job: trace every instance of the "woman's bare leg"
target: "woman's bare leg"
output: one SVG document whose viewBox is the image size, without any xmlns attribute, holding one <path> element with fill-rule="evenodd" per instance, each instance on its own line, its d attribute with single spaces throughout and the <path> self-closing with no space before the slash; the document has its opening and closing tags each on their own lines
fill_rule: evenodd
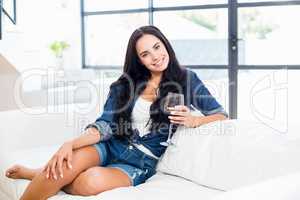
<svg viewBox="0 0 300 200">
<path fill-rule="evenodd" d="M 54 178 L 46 179 L 46 172 L 40 171 L 36 174 L 20 199 L 23 200 L 45 200 L 50 197 L 56 194 L 60 189 L 69 184 L 83 171 L 94 166 L 98 166 L 100 159 L 97 151 L 95 147 L 89 146 L 90 147 L 85 147 L 75 150 L 73 155 L 72 163 L 73 169 L 68 169 L 65 163 L 63 167 L 63 171 L 64 177 L 57 180 L 52 179 Z M 31 177 L 26 177 L 29 178 Z"/>
<path fill-rule="evenodd" d="M 32 169 L 33 168 L 28 168 L 24 166 L 20 165 L 14 165 L 6 171 L 6 175 L 8 178 L 17 179 L 24 179 L 31 180 L 38 174 L 42 171 L 42 168 Z"/>
<path fill-rule="evenodd" d="M 127 187 L 132 185 L 131 181 L 127 175 L 123 172 L 117 169 L 113 168 L 108 168 L 98 166 L 92 167 L 80 173 L 71 183 L 67 185 L 62 188 L 63 191 L 69 194 L 87 196 L 91 195 L 95 195 L 104 191 L 110 190 L 119 187 Z M 43 168 L 32 169 L 21 165 L 15 165 L 7 170 L 6 175 L 8 178 L 19 179 L 26 179 L 31 180 L 37 175 L 42 172 Z"/>
<path fill-rule="evenodd" d="M 105 191 L 120 187 L 127 187 L 132 185 L 131 181 L 129 177 L 129 176 L 119 169 L 115 168 L 104 167 L 96 166 L 98 167 L 93 167 L 88 169 L 77 176 L 75 180 L 70 184 L 65 186 L 63 190 L 67 193 L 75 195 L 80 195 L 84 196 L 95 195 Z"/>
</svg>

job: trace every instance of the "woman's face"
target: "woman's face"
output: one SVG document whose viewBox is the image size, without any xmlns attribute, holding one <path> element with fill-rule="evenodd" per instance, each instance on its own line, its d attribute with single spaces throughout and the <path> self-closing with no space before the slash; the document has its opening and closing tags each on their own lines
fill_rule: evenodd
<svg viewBox="0 0 300 200">
<path fill-rule="evenodd" d="M 160 73 L 164 71 L 168 66 L 169 60 L 169 55 L 164 44 L 155 36 L 150 34 L 145 34 L 137 41 L 136 46 L 136 50 L 139 58 L 141 62 L 147 69 L 151 71 L 151 73 Z"/>
</svg>

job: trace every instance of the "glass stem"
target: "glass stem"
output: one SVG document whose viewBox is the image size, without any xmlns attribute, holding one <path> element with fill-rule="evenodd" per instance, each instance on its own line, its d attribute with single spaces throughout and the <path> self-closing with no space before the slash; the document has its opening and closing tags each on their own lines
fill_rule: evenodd
<svg viewBox="0 0 300 200">
<path fill-rule="evenodd" d="M 169 130 L 168 137 L 167 141 L 169 142 L 170 140 L 172 131 L 173 125 L 174 124 L 170 123 Z"/>
</svg>

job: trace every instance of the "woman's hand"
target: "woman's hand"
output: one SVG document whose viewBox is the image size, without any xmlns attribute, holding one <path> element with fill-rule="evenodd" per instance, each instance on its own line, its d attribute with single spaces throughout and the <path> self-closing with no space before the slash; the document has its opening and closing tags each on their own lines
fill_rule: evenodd
<svg viewBox="0 0 300 200">
<path fill-rule="evenodd" d="M 63 178 L 63 162 L 66 161 L 68 169 L 72 169 L 72 160 L 73 146 L 72 142 L 65 142 L 60 148 L 52 157 L 43 170 L 46 171 L 46 177 L 48 178 L 53 177 L 56 181 L 57 179 L 56 169 L 57 169 L 60 177 Z"/>
<path fill-rule="evenodd" d="M 187 106 L 181 105 L 180 105 L 173 107 L 169 107 L 168 110 L 169 110 L 171 115 L 169 117 L 171 123 L 176 124 L 183 125 L 187 127 L 196 127 L 197 125 L 197 118 L 196 116 L 192 116 L 190 110 Z"/>
</svg>

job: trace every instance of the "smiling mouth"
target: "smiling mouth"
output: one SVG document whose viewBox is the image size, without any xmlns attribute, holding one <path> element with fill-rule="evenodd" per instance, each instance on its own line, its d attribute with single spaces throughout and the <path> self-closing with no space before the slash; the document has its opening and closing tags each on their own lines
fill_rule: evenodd
<svg viewBox="0 0 300 200">
<path fill-rule="evenodd" d="M 153 65 L 156 67 L 160 67 L 163 63 L 165 58 L 163 57 L 164 58 L 160 59 L 161 60 Z"/>
</svg>

